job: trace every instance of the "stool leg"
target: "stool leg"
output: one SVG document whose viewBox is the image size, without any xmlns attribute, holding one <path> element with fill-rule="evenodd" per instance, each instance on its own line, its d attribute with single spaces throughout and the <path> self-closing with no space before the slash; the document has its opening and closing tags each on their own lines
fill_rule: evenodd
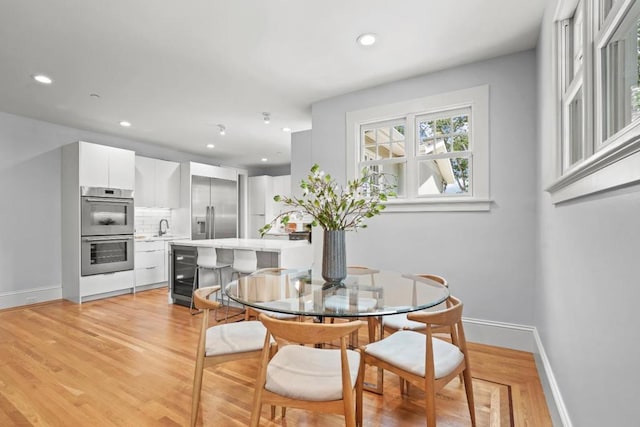
<svg viewBox="0 0 640 427">
<path fill-rule="evenodd" d="M 228 298 L 226 309 L 225 322 L 228 321 L 229 315 L 229 313 L 230 299 Z M 231 281 L 233 281 L 233 274 L 237 272 L 232 272 L 231 275 Z M 238 274 L 238 280 L 239 278 L 239 272 Z"/>
<path fill-rule="evenodd" d="M 192 292 L 190 306 L 190 314 L 193 315 L 200 313 L 200 309 L 194 312 L 193 309 L 193 294 L 195 291 L 199 286 L 199 267 L 196 267 L 194 274 L 194 276 L 192 288 Z"/>
</svg>

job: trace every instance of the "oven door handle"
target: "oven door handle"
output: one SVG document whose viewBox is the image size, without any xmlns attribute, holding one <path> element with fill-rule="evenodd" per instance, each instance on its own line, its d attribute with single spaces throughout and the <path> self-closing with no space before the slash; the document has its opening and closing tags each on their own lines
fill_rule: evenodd
<svg viewBox="0 0 640 427">
<path fill-rule="evenodd" d="M 125 204 L 129 204 L 133 202 L 133 199 L 129 199 L 107 198 L 84 198 L 85 201 L 95 203 L 108 203 L 106 204 L 114 203 Z"/>
<path fill-rule="evenodd" d="M 120 236 L 107 236 L 103 237 L 83 237 L 82 240 L 87 242 L 106 241 L 114 242 L 117 241 L 132 241 L 134 237 L 124 237 L 124 238 Z"/>
</svg>

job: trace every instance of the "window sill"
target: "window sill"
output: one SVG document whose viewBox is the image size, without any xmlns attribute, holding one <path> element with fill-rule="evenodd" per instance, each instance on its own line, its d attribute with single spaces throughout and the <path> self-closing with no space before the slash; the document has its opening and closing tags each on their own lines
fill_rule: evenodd
<svg viewBox="0 0 640 427">
<path fill-rule="evenodd" d="M 553 205 L 596 193 L 615 189 L 623 186 L 640 182 L 640 125 L 635 125 L 617 137 L 614 141 L 569 172 L 564 175 L 546 189 L 550 194 Z"/>
<path fill-rule="evenodd" d="M 491 206 L 491 200 L 485 199 L 459 198 L 442 198 L 438 199 L 397 199 L 389 200 L 385 203 L 386 207 L 382 213 L 417 212 L 445 212 L 450 211 L 454 212 L 477 211 L 489 211 Z"/>
</svg>

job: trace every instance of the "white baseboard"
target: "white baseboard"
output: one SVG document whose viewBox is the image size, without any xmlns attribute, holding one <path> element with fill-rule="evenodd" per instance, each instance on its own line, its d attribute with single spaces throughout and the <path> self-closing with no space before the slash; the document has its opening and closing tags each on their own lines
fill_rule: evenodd
<svg viewBox="0 0 640 427">
<path fill-rule="evenodd" d="M 558 415 L 559 415 L 562 426 L 567 427 L 572 427 L 573 425 L 570 418 L 557 382 L 553 373 L 550 362 L 547 356 L 543 345 L 539 335 L 537 329 L 534 329 L 534 337 L 537 348 L 537 353 L 541 361 L 544 374 L 544 379 L 546 379 L 548 387 L 550 388 Z"/>
<path fill-rule="evenodd" d="M 467 341 L 477 343 L 502 347 L 534 353 L 536 357 L 537 366 L 543 387 L 547 393 L 547 403 L 553 419 L 558 422 L 564 427 L 573 427 L 570 418 L 545 350 L 536 327 L 468 318 L 463 318 L 465 333 Z M 549 390 L 552 396 L 548 396 Z"/>
<path fill-rule="evenodd" d="M 62 290 L 61 286 L 52 286 L 50 287 L 44 287 L 25 290 L 15 291 L 0 293 L 0 309 L 3 309 L 32 304 L 54 300 L 62 299 Z"/>
<path fill-rule="evenodd" d="M 523 351 L 532 352 L 536 352 L 536 345 L 533 333 L 536 328 L 529 326 L 491 321 L 479 319 L 463 318 L 464 328 L 467 341 L 484 344 L 514 349 Z"/>
</svg>

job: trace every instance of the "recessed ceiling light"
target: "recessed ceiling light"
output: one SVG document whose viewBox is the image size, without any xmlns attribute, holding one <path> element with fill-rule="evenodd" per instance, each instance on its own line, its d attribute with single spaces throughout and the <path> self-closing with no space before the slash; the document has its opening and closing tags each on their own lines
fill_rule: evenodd
<svg viewBox="0 0 640 427">
<path fill-rule="evenodd" d="M 216 148 L 215 147 L 215 145 L 213 144 L 207 144 L 206 147 L 210 149 Z"/>
<path fill-rule="evenodd" d="M 372 33 L 364 33 L 366 34 L 362 34 L 357 37 L 357 41 L 360 45 L 365 46 L 369 46 L 373 45 L 376 41 L 376 35 Z"/>
<path fill-rule="evenodd" d="M 32 76 L 34 80 L 40 83 L 45 84 L 50 84 L 54 81 L 51 78 L 45 75 L 41 74 L 37 74 Z"/>
<path fill-rule="evenodd" d="M 120 126 L 125 127 L 130 127 L 131 125 L 131 123 L 127 121 L 122 121 L 118 124 L 120 124 Z"/>
<path fill-rule="evenodd" d="M 262 162 L 266 162 L 269 160 L 266 158 L 262 158 L 261 160 Z"/>
<path fill-rule="evenodd" d="M 265 124 L 269 124 L 270 122 L 270 113 L 267 112 L 263 112 L 262 115 L 263 115 L 263 119 Z"/>
<path fill-rule="evenodd" d="M 290 132 L 291 130 L 291 128 L 287 127 L 283 127 L 282 130 L 284 132 Z"/>
</svg>

